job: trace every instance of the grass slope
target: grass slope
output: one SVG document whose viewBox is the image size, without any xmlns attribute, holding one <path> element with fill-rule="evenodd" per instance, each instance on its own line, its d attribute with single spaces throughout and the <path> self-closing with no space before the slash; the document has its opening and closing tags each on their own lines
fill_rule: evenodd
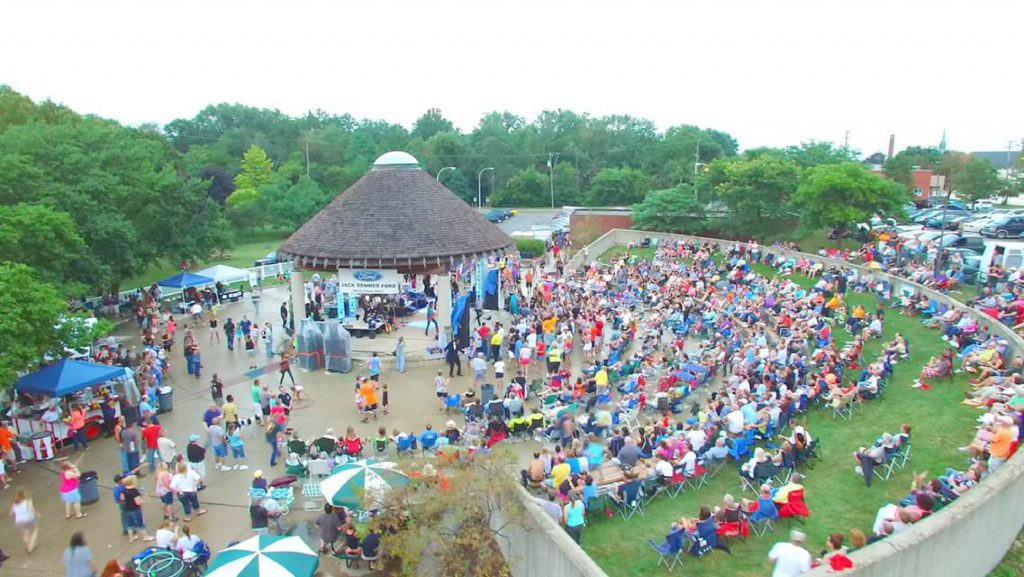
<svg viewBox="0 0 1024 577">
<path fill-rule="evenodd" d="M 286 238 L 286 234 L 279 231 L 263 231 L 251 231 L 242 236 L 233 248 L 222 255 L 212 257 L 192 268 L 193 272 L 211 266 L 220 264 L 242 268 L 252 267 L 255 260 L 263 257 L 270 252 L 276 250 Z M 142 286 L 147 287 L 159 280 L 177 274 L 180 270 L 177 263 L 158 261 L 150 266 L 145 272 L 132 278 L 126 280 L 121 284 L 124 290 L 133 289 Z"/>
<path fill-rule="evenodd" d="M 970 439 L 978 412 L 959 403 L 968 381 L 963 374 L 934 385 L 931 391 L 910 388 L 922 365 L 945 347 L 935 331 L 924 328 L 918 319 L 901 316 L 897 310 L 887 309 L 885 324 L 886 340 L 899 330 L 910 341 L 912 358 L 897 365 L 884 400 L 866 402 L 852 420 L 833 419 L 830 410 L 812 407 L 807 416 L 808 431 L 821 442 L 823 460 L 808 472 L 805 498 L 812 514 L 804 529 L 808 534 L 808 549 L 817 556 L 830 532 L 847 533 L 853 527 L 869 532 L 877 509 L 908 494 L 913 471 L 926 470 L 935 475 L 949 466 L 964 467 L 965 459 L 956 449 Z M 598 519 L 584 531 L 582 547 L 611 576 L 647 576 L 660 573 L 657 554 L 646 544 L 647 537 L 661 543 L 672 522 L 682 516 L 694 517 L 701 505 L 718 505 L 726 492 L 741 498 L 740 483 L 735 467 L 726 465 L 706 488 L 682 493 L 674 499 L 662 495 L 648 507 L 646 517 Z M 855 474 L 852 452 L 873 442 L 884 431 L 896 432 L 904 421 L 914 428 L 913 458 L 906 469 L 885 482 L 876 482 L 869 490 L 860 476 Z M 773 543 L 786 539 L 786 522 L 776 524 L 776 532 L 760 540 L 753 535 L 745 542 L 732 539 L 733 555 L 716 551 L 700 559 L 686 556 L 683 572 L 737 576 L 762 576 L 766 574 L 766 554 Z M 878 302 L 870 295 L 850 293 L 847 301 L 873 311 Z M 864 359 L 873 359 L 879 352 L 880 340 L 867 344 Z M 625 248 L 615 248 L 601 257 L 607 259 L 626 252 Z M 809 278 L 793 277 L 806 287 L 814 283 Z M 840 342 L 850 337 L 844 330 L 835 331 Z M 774 274 L 768 267 L 757 267 L 760 274 Z M 638 256 L 649 257 L 650 252 L 632 251 Z"/>
</svg>

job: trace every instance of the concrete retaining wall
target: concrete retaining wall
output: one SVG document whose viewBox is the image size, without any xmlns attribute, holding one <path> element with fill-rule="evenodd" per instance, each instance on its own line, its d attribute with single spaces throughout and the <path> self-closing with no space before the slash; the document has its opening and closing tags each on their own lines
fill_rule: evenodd
<svg viewBox="0 0 1024 577">
<path fill-rule="evenodd" d="M 498 542 L 510 563 L 513 577 L 542 577 L 546 576 L 569 577 L 607 577 L 606 573 L 573 541 L 562 527 L 537 505 L 533 503 L 532 498 L 521 486 L 516 487 L 526 512 L 526 526 L 508 526 L 501 531 L 509 538 Z M 492 518 L 498 525 L 505 520 L 496 515 Z"/>
<path fill-rule="evenodd" d="M 931 577 L 983 577 L 998 565 L 1024 525 L 1024 451 L 1021 451 L 986 480 L 957 500 L 926 520 L 911 526 L 908 530 L 853 553 L 854 569 L 842 574 L 860 577 L 882 577 L 924 575 Z M 806 254 L 810 258 L 831 265 L 858 270 L 862 276 L 889 280 L 895 296 L 904 287 L 970 313 L 989 329 L 1009 342 L 1011 356 L 1019 356 L 1024 350 L 1024 341 L 1009 328 L 974 309 L 916 283 L 882 272 L 850 264 L 844 261 Z M 584 251 L 588 259 L 595 259 L 614 246 L 640 242 L 645 238 L 693 240 L 728 248 L 734 242 L 707 238 L 651 232 L 617 229 L 609 232 L 575 255 L 569 264 L 577 268 L 585 264 Z M 763 251 L 790 256 L 800 254 L 792 251 L 763 247 Z M 829 575 L 827 568 L 819 568 L 807 574 L 813 577 Z"/>
</svg>

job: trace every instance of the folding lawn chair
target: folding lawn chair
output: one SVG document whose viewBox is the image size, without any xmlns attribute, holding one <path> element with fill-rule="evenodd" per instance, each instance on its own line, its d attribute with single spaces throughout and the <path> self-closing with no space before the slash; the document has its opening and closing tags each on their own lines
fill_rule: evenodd
<svg viewBox="0 0 1024 577">
<path fill-rule="evenodd" d="M 617 502 L 617 507 L 624 520 L 630 519 L 633 515 L 638 514 L 644 517 L 642 486 L 640 480 L 634 480 L 624 484 L 620 487 L 621 493 L 621 497 Z"/>
<path fill-rule="evenodd" d="M 773 522 L 779 520 L 779 514 L 776 506 L 772 499 L 760 497 L 758 500 L 758 509 L 750 514 L 748 521 L 751 530 L 761 539 L 769 530 L 775 531 Z"/>
<path fill-rule="evenodd" d="M 656 544 L 652 539 L 648 539 L 648 543 L 659 555 L 658 566 L 665 565 L 667 570 L 671 572 L 675 566 L 682 563 L 682 554 L 684 551 L 684 529 L 677 529 L 667 535 L 664 542 L 660 544 Z"/>
</svg>

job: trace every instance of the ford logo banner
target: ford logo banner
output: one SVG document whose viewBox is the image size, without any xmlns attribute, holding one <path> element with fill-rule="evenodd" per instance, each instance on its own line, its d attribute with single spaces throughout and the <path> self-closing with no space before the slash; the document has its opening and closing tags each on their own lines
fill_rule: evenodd
<svg viewBox="0 0 1024 577">
<path fill-rule="evenodd" d="M 378 281 L 382 279 L 382 274 L 377 271 L 364 270 L 362 271 L 356 271 L 352 274 L 356 280 L 364 282 L 371 282 Z"/>
</svg>

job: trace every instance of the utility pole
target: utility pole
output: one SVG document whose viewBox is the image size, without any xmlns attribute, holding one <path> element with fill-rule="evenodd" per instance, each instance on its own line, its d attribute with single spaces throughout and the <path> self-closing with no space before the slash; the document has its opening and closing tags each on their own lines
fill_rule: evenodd
<svg viewBox="0 0 1024 577">
<path fill-rule="evenodd" d="M 554 153 L 549 153 L 548 163 L 549 173 L 550 187 L 551 207 L 554 208 L 555 207 L 554 196 L 553 173 L 554 168 L 556 159 L 558 155 Z"/>
<path fill-rule="evenodd" d="M 308 138 L 305 143 L 306 168 L 306 172 L 307 180 L 311 179 L 310 178 L 310 174 L 309 151 L 309 143 Z"/>
<path fill-rule="evenodd" d="M 849 141 L 850 131 L 846 129 L 844 137 L 844 149 L 848 154 L 849 150 Z"/>
<path fill-rule="evenodd" d="M 694 170 L 693 185 L 694 189 L 695 201 L 698 200 L 698 186 L 699 166 L 707 166 L 707 164 L 700 162 L 700 144 L 698 140 L 695 149 Z"/>
</svg>

